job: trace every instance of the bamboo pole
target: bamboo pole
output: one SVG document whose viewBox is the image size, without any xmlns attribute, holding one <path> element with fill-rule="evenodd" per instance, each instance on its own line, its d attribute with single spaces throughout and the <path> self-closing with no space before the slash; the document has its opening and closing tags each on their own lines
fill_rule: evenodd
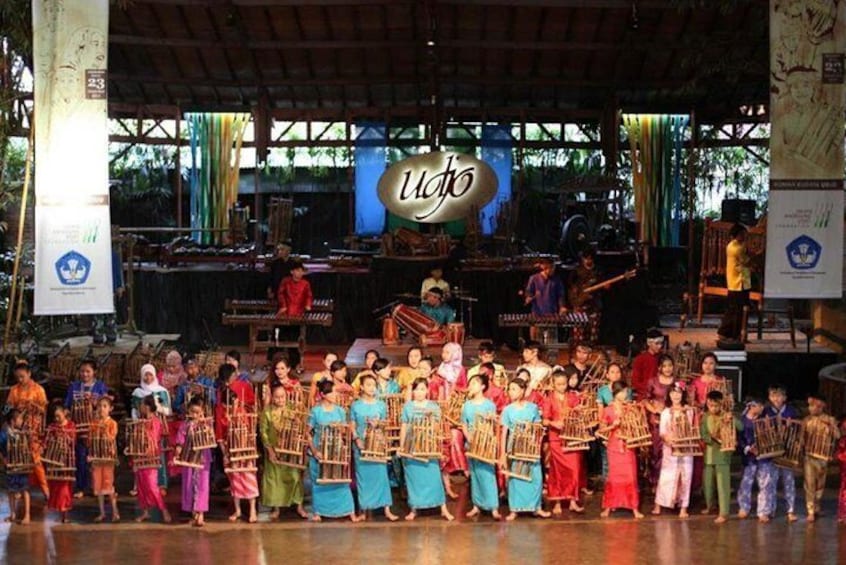
<svg viewBox="0 0 846 565">
<path fill-rule="evenodd" d="M 25 223 L 29 188 L 32 171 L 32 164 L 33 158 L 35 125 L 33 112 L 30 116 L 30 134 L 27 149 L 25 163 L 25 173 L 22 193 L 21 208 L 13 266 L 12 281 L 9 297 L 9 307 L 7 312 L 3 343 L 3 351 L 8 353 L 10 332 L 12 328 L 12 321 L 15 308 L 18 276 L 20 265 L 21 250 Z M 23 288 L 19 291 L 23 294 Z"/>
</svg>

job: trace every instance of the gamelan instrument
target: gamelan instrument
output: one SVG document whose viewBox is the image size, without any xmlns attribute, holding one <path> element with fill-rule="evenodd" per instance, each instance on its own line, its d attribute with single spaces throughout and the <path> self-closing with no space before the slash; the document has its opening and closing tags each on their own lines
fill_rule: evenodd
<svg viewBox="0 0 846 565">
<path fill-rule="evenodd" d="M 797 470 L 801 467 L 804 452 L 805 432 L 802 421 L 791 419 L 784 419 L 782 422 L 782 433 L 784 449 L 784 453 L 774 459 L 775 465 L 780 467 Z"/>
<path fill-rule="evenodd" d="M 106 425 L 95 421 L 90 426 L 87 440 L 88 446 L 88 462 L 96 464 L 116 464 L 118 460 L 116 438 L 110 437 L 106 434 Z"/>
<path fill-rule="evenodd" d="M 151 420 L 138 419 L 140 420 L 129 420 L 125 421 L 126 447 L 123 453 L 132 458 L 132 466 L 134 469 L 157 468 L 162 465 L 161 452 L 161 447 L 158 442 L 154 442 L 150 436 Z"/>
<path fill-rule="evenodd" d="M 14 475 L 17 474 L 29 474 L 33 469 L 35 465 L 28 434 L 22 431 L 9 429 L 6 464 L 6 473 Z"/>
<path fill-rule="evenodd" d="M 71 352 L 70 345 L 67 341 L 65 344 L 60 347 L 58 351 L 48 357 L 48 370 L 52 378 L 62 379 L 68 382 L 73 380 L 73 376 L 77 374 L 80 361 L 80 356 Z"/>
<path fill-rule="evenodd" d="M 533 465 L 539 463 L 541 456 L 541 443 L 543 439 L 544 429 L 542 424 L 530 422 L 517 422 L 508 434 L 506 445 L 506 452 L 507 468 L 502 471 L 503 475 L 525 481 L 531 481 L 531 469 Z"/>
<path fill-rule="evenodd" d="M 689 407 L 678 410 L 670 409 L 670 419 L 669 428 L 672 439 L 671 445 L 672 451 L 672 456 L 677 457 L 693 456 L 696 457 L 703 455 L 703 443 L 701 438 L 700 429 L 697 423 L 697 414 L 694 408 Z"/>
<path fill-rule="evenodd" d="M 331 327 L 333 320 L 333 315 L 329 312 L 321 312 L 309 311 L 300 316 L 282 316 L 278 317 L 273 314 L 234 314 L 222 313 L 222 325 L 240 326 L 244 325 L 261 330 L 271 330 L 276 327 L 290 325 L 320 326 Z"/>
<path fill-rule="evenodd" d="M 399 328 L 396 320 L 389 316 L 385 316 L 382 320 L 382 345 L 395 345 L 399 343 L 400 336 L 399 335 Z"/>
<path fill-rule="evenodd" d="M 276 300 L 225 299 L 224 309 L 234 314 L 246 312 L 276 312 L 279 308 Z M 334 309 L 334 301 L 331 299 L 314 299 L 312 303 L 312 312 L 332 312 Z"/>
<path fill-rule="evenodd" d="M 417 308 L 398 303 L 391 311 L 391 317 L 396 321 L 397 325 L 415 338 L 422 345 L 442 345 L 446 342 L 447 336 L 445 330 L 440 327 L 435 320 L 426 315 Z"/>
<path fill-rule="evenodd" d="M 431 460 L 440 460 L 442 453 L 443 430 L 441 417 L 431 410 L 423 414 L 416 414 L 410 423 L 406 424 L 406 433 L 397 455 L 401 457 L 425 463 Z"/>
<path fill-rule="evenodd" d="M 453 426 L 461 426 L 461 414 L 467 395 L 467 390 L 453 389 L 442 408 L 442 418 L 447 422 Z"/>
<path fill-rule="evenodd" d="M 722 414 L 718 434 L 721 452 L 732 452 L 736 450 L 737 446 L 737 431 L 734 424 L 734 418 L 732 413 L 728 412 Z"/>
<path fill-rule="evenodd" d="M 388 447 L 391 453 L 395 452 L 400 448 L 401 425 L 401 416 L 404 399 L 402 394 L 386 394 L 380 398 L 386 403 L 387 409 L 387 417 L 385 426 L 389 444 Z"/>
<path fill-rule="evenodd" d="M 99 397 L 95 395 L 75 392 L 73 396 L 71 407 L 71 419 L 74 423 L 77 429 L 77 433 L 83 436 L 88 432 L 89 427 L 96 417 L 96 405 Z"/>
<path fill-rule="evenodd" d="M 44 445 L 44 451 L 41 456 L 41 460 L 45 467 L 45 473 L 48 480 L 63 481 L 74 481 L 76 469 L 75 446 L 75 436 L 74 432 L 51 426 L 46 433 Z"/>
<path fill-rule="evenodd" d="M 782 456 L 785 452 L 784 437 L 781 418 L 771 417 L 764 417 L 756 419 L 754 425 L 756 451 L 758 459 L 767 459 Z"/>
<path fill-rule="evenodd" d="M 321 484 L 327 484 L 348 483 L 352 482 L 350 458 L 351 453 L 352 433 L 351 426 L 346 423 L 332 423 L 321 428 L 320 435 L 320 458 L 318 462 L 318 477 L 316 483 Z"/>
<path fill-rule="evenodd" d="M 490 464 L 496 464 L 499 458 L 500 425 L 498 416 L 494 413 L 490 414 L 476 414 L 470 435 L 468 448 L 465 453 L 468 458 Z"/>
<path fill-rule="evenodd" d="M 173 465 L 199 469 L 203 469 L 203 451 L 207 449 L 211 449 L 217 446 L 213 430 L 211 417 L 188 421 L 184 444 L 182 446 L 178 456 L 174 455 L 173 460 Z"/>
<path fill-rule="evenodd" d="M 226 437 L 226 446 L 228 454 L 228 466 L 224 469 L 226 473 L 243 472 L 257 472 L 256 462 L 259 458 L 256 433 L 257 425 L 257 415 L 251 412 L 241 411 L 236 411 L 228 415 L 229 421 Z"/>
<path fill-rule="evenodd" d="M 652 445 L 652 437 L 645 410 L 641 404 L 629 403 L 623 406 L 622 414 L 620 416 L 620 425 L 619 434 L 620 438 L 624 440 L 627 448 L 632 449 L 643 447 L 648 447 Z"/>
<path fill-rule="evenodd" d="M 446 334 L 447 342 L 456 343 L 463 345 L 465 340 L 465 325 L 461 322 L 451 322 L 446 325 Z"/>
<path fill-rule="evenodd" d="M 823 461 L 831 461 L 834 457 L 836 446 L 837 437 L 836 433 L 836 423 L 830 417 L 824 416 L 822 417 L 810 417 L 806 419 L 804 426 L 805 436 L 804 440 L 805 446 L 805 456 Z"/>
<path fill-rule="evenodd" d="M 366 421 L 364 437 L 362 439 L 363 448 L 360 451 L 360 460 L 369 462 L 384 463 L 390 459 L 388 433 L 386 428 L 387 420 L 377 419 L 369 419 Z"/>
<path fill-rule="evenodd" d="M 564 314 L 540 315 L 521 313 L 512 313 L 500 314 L 498 318 L 498 326 L 503 328 L 508 327 L 524 328 L 533 326 L 538 327 L 556 328 L 557 327 L 574 328 L 579 327 L 586 328 L 589 324 L 589 315 L 583 312 L 569 312 Z"/>
<path fill-rule="evenodd" d="M 302 411 L 296 410 L 286 406 L 281 411 L 279 418 L 272 418 L 277 437 L 277 444 L 272 447 L 280 465 L 305 470 L 306 464 L 305 452 L 307 443 L 306 436 L 308 414 Z"/>
</svg>

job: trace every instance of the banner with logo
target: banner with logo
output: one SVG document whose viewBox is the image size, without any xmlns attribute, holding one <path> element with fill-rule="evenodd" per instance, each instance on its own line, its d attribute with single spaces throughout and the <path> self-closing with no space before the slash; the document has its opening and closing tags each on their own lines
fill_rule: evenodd
<svg viewBox="0 0 846 565">
<path fill-rule="evenodd" d="M 33 38 L 35 125 L 35 172 L 35 285 L 34 308 L 37 315 L 109 313 L 114 311 L 108 181 L 107 77 L 108 0 L 33 0 Z"/>
<path fill-rule="evenodd" d="M 776 298 L 840 298 L 842 294 L 843 239 L 844 103 L 844 48 L 846 44 L 846 2 L 770 0 L 771 139 L 770 190 L 767 224 L 767 246 L 765 276 L 765 296 Z"/>
</svg>

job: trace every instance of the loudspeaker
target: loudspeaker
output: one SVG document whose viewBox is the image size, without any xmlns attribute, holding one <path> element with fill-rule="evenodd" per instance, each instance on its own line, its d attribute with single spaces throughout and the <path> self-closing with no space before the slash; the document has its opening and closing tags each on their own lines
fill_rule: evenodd
<svg viewBox="0 0 846 565">
<path fill-rule="evenodd" d="M 740 223 L 749 226 L 755 225 L 756 221 L 756 201 L 744 199 L 723 199 L 721 206 L 721 221 L 735 223 Z"/>
</svg>

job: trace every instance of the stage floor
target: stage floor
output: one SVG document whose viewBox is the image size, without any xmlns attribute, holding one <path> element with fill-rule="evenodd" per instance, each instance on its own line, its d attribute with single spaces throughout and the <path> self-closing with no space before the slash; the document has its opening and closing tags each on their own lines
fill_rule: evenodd
<svg viewBox="0 0 846 565">
<path fill-rule="evenodd" d="M 562 563 L 568 555 L 572 563 L 629 565 L 642 564 L 715 563 L 837 563 L 846 539 L 846 528 L 836 524 L 836 490 L 827 489 L 823 504 L 825 515 L 812 525 L 805 522 L 802 514 L 798 523 L 788 524 L 781 507 L 777 518 L 765 526 L 752 519 L 741 521 L 733 517 L 721 527 L 712 523 L 713 517 L 700 516 L 698 503 L 691 506 L 691 519 L 681 521 L 666 511 L 661 517 L 651 517 L 645 500 L 640 507 L 648 516 L 636 522 L 628 512 L 617 512 L 608 519 L 599 518 L 601 492 L 589 498 L 585 514 L 577 517 L 566 512 L 562 517 L 543 520 L 525 516 L 512 523 L 494 521 L 489 516 L 471 519 L 462 517 L 468 506 L 466 485 L 457 485 L 461 498 L 448 504 L 457 521 L 448 524 L 432 512 L 423 513 L 416 521 L 388 524 L 381 518 L 355 525 L 343 520 L 332 520 L 319 524 L 305 522 L 285 513 L 281 522 L 269 523 L 267 513 L 259 513 L 259 524 L 231 523 L 225 519 L 231 509 L 229 499 L 215 495 L 205 528 L 192 528 L 183 513 L 174 524 L 134 523 L 135 501 L 127 496 L 121 498 L 122 523 L 91 524 L 96 512 L 93 497 L 75 503 L 71 524 L 58 524 L 53 515 L 43 522 L 41 495 L 34 496 L 33 517 L 36 521 L 27 526 L 3 524 L 0 528 L 0 563 L 23 564 L 56 562 L 65 565 L 92 563 L 215 563 L 219 562 L 260 563 L 456 563 Z M 179 506 L 179 489 L 172 487 L 167 501 L 172 512 Z M 797 507 L 804 508 L 799 487 Z M 0 515 L 7 515 L 5 496 Z M 836 484 L 836 477 L 829 476 L 829 484 Z"/>
</svg>

